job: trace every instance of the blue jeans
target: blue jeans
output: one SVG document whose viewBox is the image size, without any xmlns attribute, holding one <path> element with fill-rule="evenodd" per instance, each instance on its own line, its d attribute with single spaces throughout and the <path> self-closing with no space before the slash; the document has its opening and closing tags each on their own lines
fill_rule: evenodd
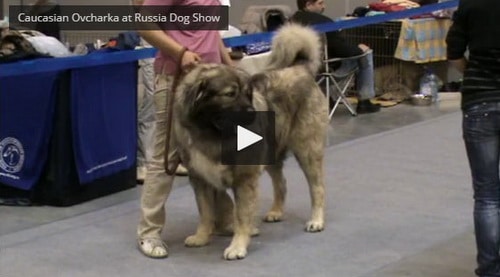
<svg viewBox="0 0 500 277">
<path fill-rule="evenodd" d="M 365 100 L 370 99 L 375 97 L 374 71 L 373 55 L 373 51 L 371 49 L 367 54 L 358 59 L 346 60 L 342 61 L 341 67 L 336 70 L 344 70 L 349 71 L 353 69 L 357 69 L 359 70 L 356 77 L 356 87 L 358 91 L 358 96 L 359 100 Z"/>
<path fill-rule="evenodd" d="M 471 172 L 472 178 L 474 197 L 474 221 L 477 251 L 477 261 L 478 267 L 475 271 L 478 276 L 485 277 L 489 277 L 500 276 L 500 257 L 499 253 L 500 241 L 500 190 L 499 167 L 500 143 L 500 102 L 489 102 L 473 105 L 463 110 L 463 137 L 465 144 Z"/>
</svg>

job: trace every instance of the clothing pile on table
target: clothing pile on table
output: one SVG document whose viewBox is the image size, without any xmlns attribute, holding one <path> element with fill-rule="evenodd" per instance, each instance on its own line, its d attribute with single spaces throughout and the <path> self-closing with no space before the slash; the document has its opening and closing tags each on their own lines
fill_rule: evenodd
<svg viewBox="0 0 500 277">
<path fill-rule="evenodd" d="M 379 1 L 370 2 L 367 6 L 362 6 L 355 8 L 351 14 L 348 14 L 348 16 L 359 17 L 371 16 L 383 14 L 391 12 L 403 11 L 408 9 L 417 8 L 425 5 L 434 4 L 440 2 L 439 0 L 381 0 Z M 411 18 L 425 18 L 429 17 L 440 18 L 451 18 L 452 15 L 455 9 L 446 9 L 444 10 L 440 10 L 430 13 L 419 15 Z"/>
<path fill-rule="evenodd" d="M 54 37 L 46 35 L 40 32 L 34 30 L 16 29 L 7 29 L 8 25 L 2 25 L 0 28 L 3 30 L 0 39 L 0 63 L 9 63 L 23 60 L 27 60 L 39 58 L 53 58 L 86 55 L 96 51 L 107 51 L 128 50 L 135 49 L 140 43 L 140 37 L 137 32 L 127 32 L 121 33 L 116 37 L 111 38 L 102 45 L 97 45 L 93 43 L 80 43 L 73 47 L 69 47 Z"/>
<path fill-rule="evenodd" d="M 57 44 L 58 40 L 51 37 L 33 35 L 33 33 L 22 31 L 9 30 L 2 33 L 2 36 L 0 40 L 0 63 L 6 63 L 44 57 L 53 57 L 61 55 L 69 54 L 69 51 L 62 44 L 62 48 Z"/>
<path fill-rule="evenodd" d="M 71 52 L 55 37 L 45 35 L 44 33 L 26 28 L 10 26 L 8 17 L 6 17 L 2 20 L 0 20 L 0 63 L 6 63 L 18 61 L 46 57 L 63 57 L 70 56 Z"/>
</svg>

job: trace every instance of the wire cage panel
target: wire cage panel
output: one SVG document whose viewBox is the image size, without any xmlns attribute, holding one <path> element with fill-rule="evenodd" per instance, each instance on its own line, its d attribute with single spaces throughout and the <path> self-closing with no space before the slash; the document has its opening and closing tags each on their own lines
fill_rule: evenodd
<svg viewBox="0 0 500 277">
<path fill-rule="evenodd" d="M 401 21 L 390 21 L 342 30 L 341 33 L 344 39 L 353 44 L 364 44 L 370 47 L 373 51 L 373 55 L 375 71 L 375 78 L 376 94 L 379 95 L 386 93 L 389 91 L 400 90 L 402 85 L 402 65 L 400 61 L 394 58 L 394 54 L 396 50 L 398 43 L 401 27 Z"/>
<path fill-rule="evenodd" d="M 376 67 L 387 65 L 392 65 L 394 62 L 394 53 L 398 43 L 401 26 L 401 22 L 382 22 L 384 23 L 373 24 L 360 27 L 343 30 L 342 35 L 346 40 L 354 44 L 358 44 L 362 43 L 367 45 L 374 50 L 374 62 Z"/>
<path fill-rule="evenodd" d="M 122 31 L 63 31 L 61 41 L 69 43 L 72 47 L 78 44 L 94 43 L 98 40 L 104 43 L 109 41 L 109 39 L 117 36 Z"/>
</svg>

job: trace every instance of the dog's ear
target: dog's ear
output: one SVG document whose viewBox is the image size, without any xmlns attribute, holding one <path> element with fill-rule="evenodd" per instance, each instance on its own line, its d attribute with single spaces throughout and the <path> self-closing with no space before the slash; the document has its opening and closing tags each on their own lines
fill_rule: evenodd
<svg viewBox="0 0 500 277">
<path fill-rule="evenodd" d="M 196 80 L 194 84 L 190 85 L 184 92 L 186 94 L 185 98 L 188 103 L 186 103 L 188 107 L 193 107 L 198 103 L 199 103 L 201 99 L 205 98 L 206 94 L 207 94 L 206 87 L 206 81 L 203 79 L 198 79 L 200 80 Z"/>
<path fill-rule="evenodd" d="M 250 75 L 245 71 L 241 69 L 237 68 L 236 68 L 234 69 L 233 69 L 237 75 L 238 79 L 238 84 L 240 92 L 241 93 L 248 98 L 251 102 L 253 98 L 253 93 L 250 85 L 251 75 Z"/>
</svg>

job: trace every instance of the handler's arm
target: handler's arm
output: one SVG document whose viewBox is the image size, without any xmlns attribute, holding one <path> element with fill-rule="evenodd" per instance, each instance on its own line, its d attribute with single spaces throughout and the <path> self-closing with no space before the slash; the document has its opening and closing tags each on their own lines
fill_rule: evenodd
<svg viewBox="0 0 500 277">
<path fill-rule="evenodd" d="M 221 54 L 222 63 L 223 63 L 227 65 L 232 66 L 234 65 L 233 62 L 223 41 L 221 37 L 220 39 L 219 46 L 220 56 Z"/>
<path fill-rule="evenodd" d="M 190 66 L 196 64 L 201 61 L 201 57 L 197 54 L 191 51 L 184 51 L 184 47 L 169 36 L 162 30 L 143 30 L 138 32 L 146 41 L 163 53 L 172 57 L 177 61 L 181 60 L 181 66 L 183 69 Z"/>
<path fill-rule="evenodd" d="M 464 58 L 459 58 L 461 59 L 452 60 L 448 60 L 449 64 L 456 69 L 461 73 L 463 74 L 465 70 L 467 64 L 467 60 Z"/>
</svg>

